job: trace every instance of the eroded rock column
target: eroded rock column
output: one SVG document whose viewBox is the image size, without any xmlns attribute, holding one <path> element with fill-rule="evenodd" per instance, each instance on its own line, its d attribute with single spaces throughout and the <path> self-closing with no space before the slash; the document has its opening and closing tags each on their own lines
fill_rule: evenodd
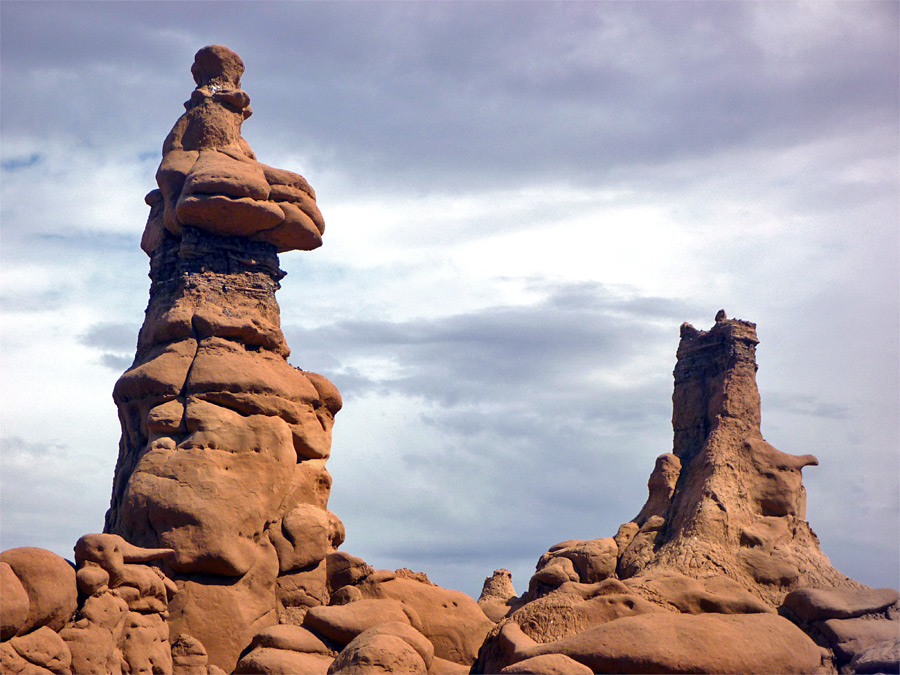
<svg viewBox="0 0 900 675">
<path fill-rule="evenodd" d="M 177 585 L 168 620 L 172 641 L 183 635 L 202 642 L 212 664 L 230 671 L 254 634 L 279 618 L 328 601 L 324 558 L 343 542 L 343 525 L 327 508 L 331 479 L 324 465 L 330 453 L 332 424 L 342 402 L 338 391 L 325 377 L 290 366 L 275 293 L 284 274 L 278 265 L 278 252 L 318 247 L 324 226 L 311 188 L 301 176 L 261 164 L 240 135 L 240 124 L 250 115 L 249 98 L 240 88 L 241 59 L 227 48 L 214 46 L 199 51 L 192 70 L 197 86 L 166 142 L 157 179 L 159 187 L 146 198 L 152 209 L 141 245 L 151 258 L 150 299 L 132 367 L 117 381 L 114 396 L 123 430 L 105 529 L 140 547 L 173 549 L 161 566 Z"/>
<path fill-rule="evenodd" d="M 633 577 L 653 569 L 668 568 L 699 578 L 725 574 L 775 607 L 789 591 L 802 587 L 862 587 L 831 567 L 806 519 L 806 498 L 801 469 L 818 463 L 813 454 L 793 455 L 782 452 L 765 441 L 760 429 L 760 399 L 756 381 L 756 326 L 751 322 L 727 319 L 722 311 L 708 332 L 683 324 L 674 373 L 673 415 L 674 451 L 661 457 L 650 483 L 649 502 L 634 521 L 623 526 L 617 537 L 621 550 L 618 568 L 620 578 Z"/>
</svg>

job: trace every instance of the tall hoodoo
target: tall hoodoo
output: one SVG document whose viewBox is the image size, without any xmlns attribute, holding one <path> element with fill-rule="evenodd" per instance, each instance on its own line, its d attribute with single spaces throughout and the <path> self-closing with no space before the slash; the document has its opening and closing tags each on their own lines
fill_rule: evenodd
<svg viewBox="0 0 900 675">
<path fill-rule="evenodd" d="M 710 331 L 700 331 L 684 323 L 674 372 L 673 417 L 674 444 L 670 464 L 680 465 L 664 483 L 672 486 L 665 498 L 660 499 L 651 476 L 649 505 L 656 504 L 650 517 L 633 521 L 640 529 L 619 558 L 619 575 L 625 579 L 652 569 L 668 567 L 693 576 L 726 575 L 776 607 L 790 591 L 802 587 L 861 587 L 831 566 L 806 520 L 806 495 L 801 476 L 802 467 L 819 464 L 813 454 L 793 455 L 781 452 L 765 441 L 761 432 L 760 398 L 756 382 L 756 346 L 758 342 L 755 323 L 728 319 L 721 311 Z"/>
<path fill-rule="evenodd" d="M 241 59 L 226 47 L 212 46 L 198 51 L 192 70 L 197 86 L 164 144 L 157 180 L 159 187 L 146 197 L 151 210 L 141 245 L 150 257 L 151 294 L 133 365 L 121 376 L 113 392 L 123 430 L 105 531 L 121 535 L 134 545 L 175 550 L 162 564 L 178 585 L 169 620 L 173 636 L 186 633 L 203 642 L 212 663 L 229 671 L 254 634 L 283 615 L 327 602 L 324 558 L 343 542 L 343 525 L 327 508 L 331 479 L 324 465 L 330 453 L 332 424 L 342 402 L 338 391 L 325 377 L 290 366 L 275 293 L 283 276 L 276 254 L 294 249 L 309 250 L 320 245 L 324 224 L 311 188 L 302 176 L 261 164 L 239 132 L 250 112 L 248 95 L 240 89 Z"/>
</svg>

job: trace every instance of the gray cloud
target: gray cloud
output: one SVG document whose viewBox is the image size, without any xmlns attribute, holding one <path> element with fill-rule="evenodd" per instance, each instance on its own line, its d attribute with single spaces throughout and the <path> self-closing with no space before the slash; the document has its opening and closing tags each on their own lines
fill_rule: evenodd
<svg viewBox="0 0 900 675">
<path fill-rule="evenodd" d="M 303 346 L 299 360 L 323 348 L 349 362 L 379 355 L 399 364 L 401 376 L 370 371 L 361 387 L 354 370 L 346 380 L 343 365 L 327 371 L 348 401 L 338 427 L 364 397 L 405 400 L 402 432 L 392 438 L 394 445 L 373 456 L 345 441 L 336 447 L 332 464 L 338 461 L 331 508 L 349 518 L 354 532 L 347 549 L 380 561 L 407 559 L 404 565 L 419 564 L 433 575 L 477 595 L 482 579 L 498 566 L 512 567 L 521 586 L 540 553 L 560 539 L 609 535 L 637 512 L 646 495 L 645 484 L 655 456 L 670 449 L 671 370 L 678 326 L 670 318 L 694 309 L 682 303 L 626 294 L 597 284 L 553 284 L 542 300 L 532 305 L 499 307 L 433 320 L 344 322 L 307 332 L 293 325 L 285 328 L 289 343 Z M 354 476 L 342 477 L 343 463 L 354 463 Z M 374 475 L 379 475 L 378 487 L 362 487 Z M 466 569 L 453 564 L 467 556 L 472 561 Z M 614 387 L 601 385 L 603 378 L 620 382 Z M 403 532 L 396 532 L 394 523 L 403 523 Z"/>
<path fill-rule="evenodd" d="M 351 174 L 360 187 L 432 190 L 541 181 L 564 172 L 569 181 L 613 180 L 622 171 L 647 171 L 647 165 L 706 154 L 799 143 L 827 134 L 895 120 L 897 96 L 896 7 L 889 2 L 846 7 L 817 33 L 809 34 L 810 11 L 803 5 L 783 5 L 777 18 L 783 29 L 766 33 L 764 6 L 752 3 L 556 4 L 441 3 L 437 6 L 381 3 L 295 4 L 178 3 L 161 12 L 147 3 L 43 3 L 36 9 L 4 2 L 4 84 L 15 102 L 4 107 L 5 134 L 41 122 L 89 144 L 116 142 L 157 149 L 159 134 L 151 120 L 170 125 L 192 86 L 185 66 L 197 44 L 225 41 L 242 54 L 249 68 L 244 83 L 259 108 L 268 111 L 265 133 L 252 118 L 245 127 L 250 143 L 269 155 L 286 147 L 328 156 L 330 165 Z M 130 114 L 100 127 L 91 120 L 109 115 L 109 104 Z M 71 113 L 65 117 L 52 114 L 62 103 Z M 62 61 L 57 44 L 67 47 Z"/>
</svg>

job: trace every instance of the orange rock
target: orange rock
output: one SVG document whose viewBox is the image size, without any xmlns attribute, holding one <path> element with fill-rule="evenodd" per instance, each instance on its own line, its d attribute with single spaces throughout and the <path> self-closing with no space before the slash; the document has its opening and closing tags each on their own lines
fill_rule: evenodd
<svg viewBox="0 0 900 675">
<path fill-rule="evenodd" d="M 252 651 L 245 656 L 241 658 L 233 672 L 236 675 L 296 675 L 301 673 L 305 675 L 326 675 L 334 660 L 332 656 L 316 653 L 308 653 L 261 647 Z"/>
<path fill-rule="evenodd" d="M 626 583 L 627 587 L 645 598 L 663 606 L 673 607 L 683 613 L 697 614 L 704 613 L 736 614 L 755 613 L 774 613 L 776 610 L 745 589 L 741 585 L 727 577 L 719 576 L 695 579 L 674 571 L 664 570 L 651 570 L 645 575 L 628 579 Z"/>
<path fill-rule="evenodd" d="M 358 585 L 364 597 L 393 599 L 401 602 L 421 619 L 421 628 L 417 627 L 434 645 L 435 655 L 441 658 L 469 666 L 474 662 L 481 644 L 494 625 L 473 599 L 464 593 L 406 578 L 397 577 L 378 582 L 376 572 Z"/>
<path fill-rule="evenodd" d="M 829 619 L 846 619 L 878 612 L 887 608 L 900 600 L 900 590 L 889 588 L 873 588 L 859 590 L 851 589 L 825 589 L 803 588 L 786 595 L 783 606 L 802 621 L 817 621 Z"/>
<path fill-rule="evenodd" d="M 5 562 L 0 562 L 0 596 L 3 600 L 0 604 L 0 640 L 4 641 L 16 635 L 28 620 L 30 604 L 28 595 L 24 587 L 15 574 L 10 565 Z"/>
<path fill-rule="evenodd" d="M 363 632 L 380 624 L 392 622 L 408 623 L 418 628 L 421 624 L 418 616 L 400 601 L 387 599 L 364 599 L 344 605 L 315 607 L 307 612 L 303 621 L 305 627 L 341 645 L 346 645 Z"/>
<path fill-rule="evenodd" d="M 355 638 L 337 657 L 328 670 L 328 675 L 361 675 L 383 673 L 426 673 L 427 668 L 419 653 L 405 640 L 394 635 L 381 633 L 371 633 L 367 631 Z"/>
<path fill-rule="evenodd" d="M 808 636 L 787 620 L 772 614 L 727 615 L 715 614 L 687 615 L 662 612 L 620 619 L 599 625 L 575 635 L 553 642 L 538 645 L 521 633 L 515 623 L 505 625 L 506 638 L 514 643 L 514 663 L 543 654 L 563 654 L 590 668 L 594 672 L 641 673 L 651 672 L 686 673 L 702 672 L 743 674 L 794 673 L 809 673 L 817 671 L 821 665 L 822 651 Z"/>
<path fill-rule="evenodd" d="M 33 666 L 29 669 L 25 669 L 20 672 L 35 672 L 34 665 L 38 668 L 37 672 L 48 672 L 66 675 L 71 672 L 72 658 L 67 645 L 57 633 L 49 627 L 45 625 L 30 633 L 12 638 L 8 644 L 21 658 Z M 4 672 L 8 672 L 4 666 Z"/>
<path fill-rule="evenodd" d="M 527 659 L 505 667 L 499 673 L 504 674 L 564 675 L 591 675 L 593 670 L 562 654 L 546 654 Z"/>
<path fill-rule="evenodd" d="M 19 627 L 17 634 L 23 635 L 45 625 L 54 632 L 59 631 L 73 615 L 77 607 L 77 593 L 75 571 L 71 564 L 58 555 L 45 549 L 28 547 L 10 549 L 0 553 L 0 562 L 8 564 L 28 596 L 28 617 Z M 22 605 L 20 595 L 16 612 L 21 613 Z"/>
</svg>

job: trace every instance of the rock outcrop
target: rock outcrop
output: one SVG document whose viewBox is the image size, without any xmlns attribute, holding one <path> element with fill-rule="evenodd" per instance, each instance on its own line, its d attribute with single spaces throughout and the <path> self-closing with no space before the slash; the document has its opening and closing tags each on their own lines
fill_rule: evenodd
<svg viewBox="0 0 900 675">
<path fill-rule="evenodd" d="M 819 464 L 814 455 L 791 455 L 780 451 L 765 441 L 760 430 L 761 414 L 757 384 L 755 351 L 758 341 L 754 323 L 727 319 L 722 311 L 710 331 L 698 331 L 688 324 L 683 324 L 674 375 L 673 413 L 674 451 L 660 458 L 649 482 L 649 500 L 636 518 L 622 527 L 616 538 L 622 550 L 618 564 L 619 578 L 635 577 L 654 569 L 672 569 L 696 577 L 725 575 L 773 606 L 778 606 L 789 591 L 803 587 L 860 589 L 861 585 L 835 570 L 822 552 L 817 539 L 806 520 L 806 496 L 801 474 L 802 467 Z"/>
<path fill-rule="evenodd" d="M 560 542 L 541 556 L 525 593 L 517 597 L 507 569 L 487 578 L 479 602 L 458 591 L 440 588 L 422 572 L 380 570 L 340 549 L 345 527 L 329 509 L 331 432 L 342 397 L 325 377 L 290 366 L 275 295 L 283 276 L 277 254 L 319 247 L 325 226 L 312 189 L 300 175 L 261 164 L 241 136 L 241 125 L 251 111 L 240 81 L 244 65 L 232 50 L 215 45 L 198 51 L 192 70 L 196 87 L 166 141 L 141 246 L 150 258 L 150 297 L 133 362 L 113 390 L 123 431 L 104 534 L 86 534 L 75 544 L 73 564 L 42 548 L 13 549 L 0 555 L 0 667 L 3 673 L 172 673 L 176 675 L 349 673 L 835 673 L 896 672 L 900 655 L 900 593 L 892 589 L 870 589 L 833 569 L 806 520 L 802 468 L 818 463 L 813 455 L 791 455 L 773 448 L 761 435 L 754 324 L 717 315 L 709 332 L 682 325 L 673 396 L 674 448 L 656 460 L 643 509 L 612 536 Z"/>
<path fill-rule="evenodd" d="M 117 674 L 126 673 L 174 673 L 188 675 L 173 659 L 168 622 L 168 602 L 176 591 L 175 585 L 157 568 L 144 564 L 174 554 L 171 549 L 141 549 L 112 534 L 88 534 L 75 543 L 75 566 L 54 553 L 38 548 L 11 549 L 0 555 L 3 567 L 2 621 L 4 630 L 0 647 L 0 667 L 3 673 Z M 206 654 L 202 652 L 203 674 L 208 672 Z M 18 592 L 20 585 L 26 596 Z"/>
<path fill-rule="evenodd" d="M 553 672 L 563 657 L 597 672 L 823 672 L 839 668 L 846 673 L 881 667 L 896 651 L 899 632 L 897 592 L 891 589 L 870 589 L 838 572 L 828 561 L 806 519 L 801 468 L 818 463 L 814 456 L 784 454 L 765 441 L 760 430 L 760 399 L 756 384 L 756 325 L 746 321 L 729 320 L 721 310 L 709 332 L 683 324 L 674 375 L 673 415 L 674 449 L 659 457 L 648 481 L 648 500 L 635 518 L 621 526 L 613 538 L 558 543 L 540 558 L 526 594 L 515 600 L 494 601 L 488 589 L 501 585 L 496 576 L 486 582 L 482 600 L 498 624 L 489 635 L 475 665 L 475 672 Z"/>
</svg>

